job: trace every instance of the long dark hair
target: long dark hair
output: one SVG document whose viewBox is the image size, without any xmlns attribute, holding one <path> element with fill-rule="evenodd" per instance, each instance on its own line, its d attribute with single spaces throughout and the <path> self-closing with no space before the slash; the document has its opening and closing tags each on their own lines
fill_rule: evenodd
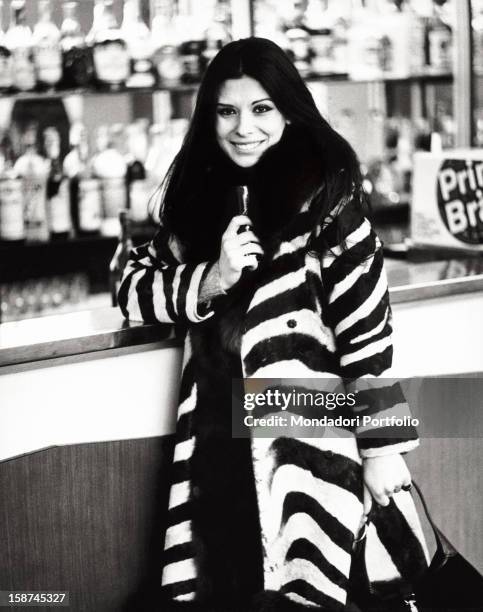
<svg viewBox="0 0 483 612">
<path fill-rule="evenodd" d="M 197 240 L 196 235 L 204 234 L 203 240 L 217 241 L 210 233 L 212 224 L 208 215 L 200 214 L 214 204 L 206 199 L 208 187 L 222 175 L 216 172 L 221 158 L 226 158 L 216 140 L 215 124 L 216 118 L 216 106 L 221 85 L 227 80 L 248 76 L 258 81 L 267 92 L 275 105 L 289 123 L 282 139 L 299 148 L 296 152 L 289 150 L 290 160 L 278 177 L 285 175 L 286 181 L 300 184 L 300 198 L 295 197 L 290 205 L 294 214 L 300 209 L 300 199 L 307 196 L 307 192 L 318 193 L 311 207 L 311 215 L 314 223 L 323 219 L 342 201 L 360 189 L 361 182 L 358 158 L 349 143 L 329 125 L 319 112 L 310 92 L 292 62 L 280 47 L 268 39 L 252 37 L 229 43 L 217 54 L 208 67 L 200 86 L 193 115 L 181 149 L 174 160 L 160 188 L 161 198 L 160 218 L 162 224 L 188 246 Z M 297 171 L 301 176 L 294 176 Z"/>
</svg>

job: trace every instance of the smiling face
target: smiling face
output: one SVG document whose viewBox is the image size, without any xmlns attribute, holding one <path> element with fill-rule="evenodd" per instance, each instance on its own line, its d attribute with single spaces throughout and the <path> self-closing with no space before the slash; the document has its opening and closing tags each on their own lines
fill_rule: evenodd
<svg viewBox="0 0 483 612">
<path fill-rule="evenodd" d="M 270 98 L 268 94 L 258 81 L 248 76 L 244 76 L 240 78 L 227 80 L 221 85 L 216 111 L 216 135 L 217 141 L 221 148 L 235 164 L 241 167 L 247 168 L 256 164 L 264 152 L 280 141 L 287 122 Z"/>
</svg>

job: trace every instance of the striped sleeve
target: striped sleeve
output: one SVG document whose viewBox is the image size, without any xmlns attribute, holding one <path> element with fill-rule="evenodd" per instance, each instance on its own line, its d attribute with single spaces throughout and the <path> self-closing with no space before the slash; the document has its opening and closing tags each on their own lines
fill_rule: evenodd
<svg viewBox="0 0 483 612">
<path fill-rule="evenodd" d="M 182 263 L 181 251 L 176 240 L 161 227 L 153 240 L 132 250 L 124 271 L 118 294 L 118 301 L 123 314 L 127 319 L 152 323 L 194 323 L 202 321 L 213 315 L 206 304 L 201 304 L 199 297 L 200 288 L 212 262 L 192 263 Z"/>
<path fill-rule="evenodd" d="M 346 380 L 347 391 L 356 393 L 357 400 L 354 409 L 361 423 L 356 432 L 360 454 L 363 458 L 410 451 L 418 445 L 417 432 L 411 424 L 411 414 L 399 384 L 389 378 L 393 352 L 390 302 L 381 244 L 369 221 L 353 201 L 349 200 L 339 211 L 336 218 L 330 218 L 322 231 L 324 247 L 321 257 L 321 273 L 329 321 L 334 331 L 341 376 Z"/>
</svg>

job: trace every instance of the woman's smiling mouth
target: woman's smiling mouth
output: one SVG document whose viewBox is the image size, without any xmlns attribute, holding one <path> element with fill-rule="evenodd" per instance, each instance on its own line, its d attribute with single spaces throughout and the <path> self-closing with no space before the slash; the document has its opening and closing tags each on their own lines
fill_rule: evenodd
<svg viewBox="0 0 483 612">
<path fill-rule="evenodd" d="M 266 141 L 264 140 L 257 140 L 259 141 L 255 141 L 244 143 L 231 142 L 232 145 L 237 151 L 242 152 L 250 152 L 254 150 L 260 145 Z"/>
</svg>

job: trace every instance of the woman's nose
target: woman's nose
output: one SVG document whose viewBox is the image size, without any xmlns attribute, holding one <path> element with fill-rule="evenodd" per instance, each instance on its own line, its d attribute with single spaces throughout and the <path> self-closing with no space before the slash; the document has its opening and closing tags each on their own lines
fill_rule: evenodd
<svg viewBox="0 0 483 612">
<path fill-rule="evenodd" d="M 236 129 L 237 134 L 241 136 L 247 135 L 253 132 L 254 128 L 254 124 L 253 115 L 249 112 L 240 112 L 238 119 L 238 123 Z"/>
</svg>

